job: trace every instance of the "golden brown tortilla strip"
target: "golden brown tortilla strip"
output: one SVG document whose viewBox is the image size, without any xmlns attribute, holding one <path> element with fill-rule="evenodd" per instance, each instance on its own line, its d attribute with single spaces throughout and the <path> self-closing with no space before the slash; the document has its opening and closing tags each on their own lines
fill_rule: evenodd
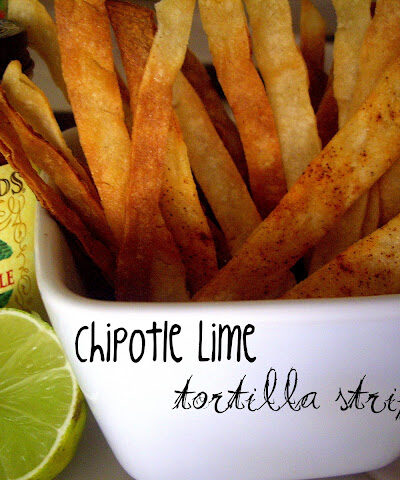
<svg viewBox="0 0 400 480">
<path fill-rule="evenodd" d="M 194 54 L 188 49 L 182 68 L 182 72 L 196 91 L 203 103 L 214 126 L 230 155 L 243 179 L 248 182 L 248 174 L 245 156 L 239 133 L 236 126 L 227 113 L 220 97 L 213 85 L 210 77 L 205 67 Z"/>
<path fill-rule="evenodd" d="M 268 285 L 269 277 L 290 268 L 300 258 L 330 230 L 338 219 L 362 193 L 369 189 L 382 174 L 389 168 L 400 153 L 400 58 L 386 71 L 374 90 L 360 109 L 336 135 L 323 151 L 312 162 L 304 173 L 276 208 L 253 233 L 235 257 L 220 271 L 216 277 L 195 296 L 195 300 L 235 300 L 248 296 L 251 291 Z"/>
<path fill-rule="evenodd" d="M 324 94 L 327 82 L 327 76 L 324 70 L 325 49 L 326 23 L 319 11 L 310 0 L 302 0 L 301 5 L 300 28 L 300 48 L 307 67 L 310 83 L 309 90 L 311 102 L 314 109 L 316 111 Z"/>
<path fill-rule="evenodd" d="M 23 118 L 32 128 L 66 157 L 70 166 L 95 199 L 98 199 L 98 193 L 88 172 L 73 155 L 65 141 L 46 96 L 21 70 L 21 64 L 17 61 L 11 61 L 7 67 L 3 75 L 1 85 L 5 93 L 9 103 Z"/>
<path fill-rule="evenodd" d="M 367 211 L 368 199 L 368 191 L 358 198 L 356 202 L 349 208 L 333 227 L 321 240 L 316 246 L 312 253 L 307 273 L 311 274 L 318 270 L 332 259 L 351 245 L 359 240 L 362 236 L 362 232 L 363 222 Z"/>
<path fill-rule="evenodd" d="M 160 206 L 165 222 L 179 249 L 186 269 L 187 284 L 190 292 L 195 293 L 203 286 L 214 277 L 218 270 L 216 252 L 212 236 L 198 197 L 189 162 L 187 150 L 178 121 L 173 113 L 170 125 L 166 163 L 166 169 L 161 193 Z"/>
<path fill-rule="evenodd" d="M 393 165 L 381 178 L 379 182 L 380 198 L 380 225 L 384 225 L 386 223 L 400 212 L 400 162 L 398 159 Z"/>
<path fill-rule="evenodd" d="M 292 21 L 290 7 L 288 0 L 245 0 L 253 33 L 252 37 L 255 56 L 262 75 L 275 118 L 282 152 L 282 158 L 288 189 L 298 179 L 313 158 L 320 152 L 321 144 L 318 134 L 316 120 L 308 91 L 308 75 L 305 63 L 297 47 L 292 29 Z"/>
<path fill-rule="evenodd" d="M 164 220 L 160 212 L 159 212 L 156 218 L 156 227 L 153 241 L 154 249 L 154 253 L 150 267 L 150 271 L 149 292 L 148 297 L 150 301 L 157 302 L 180 302 L 189 301 L 189 295 L 186 288 L 186 271 L 181 259 L 179 251 L 175 244 L 171 234 L 167 228 Z"/>
<path fill-rule="evenodd" d="M 68 101 L 66 88 L 61 68 L 61 62 L 56 27 L 51 17 L 40 1 L 36 0 L 8 0 L 8 12 L 7 10 L 8 19 L 16 22 L 24 27 L 27 30 L 29 46 L 36 50 L 46 63 L 53 79 L 56 84 L 61 90 Z"/>
<path fill-rule="evenodd" d="M 359 71 L 352 98 L 349 114 L 351 115 L 355 113 L 372 90 L 383 72 L 400 54 L 400 3 L 396 0 L 380 0 L 377 5 L 375 16 L 371 21 L 366 31 L 360 52 L 359 67 Z"/>
<path fill-rule="evenodd" d="M 58 36 L 61 54 L 63 72 L 79 134 L 81 144 L 102 203 L 108 223 L 118 242 L 122 241 L 125 217 L 126 188 L 129 168 L 130 140 L 124 121 L 124 115 L 118 82 L 113 63 L 110 27 L 103 0 L 55 0 Z"/>
<path fill-rule="evenodd" d="M 326 22 L 311 0 L 301 0 L 301 6 L 300 29 L 300 48 L 307 66 L 310 69 L 324 70 L 325 48 Z"/>
<path fill-rule="evenodd" d="M 352 75 L 357 77 L 354 82 L 353 95 L 344 120 L 354 114 L 371 91 L 384 70 L 400 53 L 400 4 L 394 0 L 382 0 L 377 8 L 375 17 L 370 22 L 363 38 L 357 39 L 348 39 L 355 50 L 359 50 L 358 58 L 354 50 L 354 62 Z M 377 193 L 379 187 L 377 186 L 357 201 L 339 222 L 334 231 L 328 234 L 315 251 L 310 272 L 317 270 L 326 263 L 365 235 L 370 233 L 379 226 L 380 208 L 385 208 Z M 340 64 L 336 68 L 346 71 L 349 67 L 350 58 L 346 52 L 347 56 L 336 58 Z M 352 8 L 363 8 L 364 23 L 369 15 L 367 5 L 363 2 L 358 2 Z M 390 169 L 380 180 L 385 182 L 386 187 L 390 182 L 386 177 L 391 178 L 394 170 Z M 343 11 L 343 15 L 349 15 L 348 4 L 339 6 Z M 356 19 L 354 25 L 350 26 L 349 35 L 353 29 L 358 29 L 358 23 L 361 19 Z M 392 178 L 393 183 L 398 186 L 398 178 Z M 362 40 L 362 46 L 358 46 L 359 40 Z M 344 88 L 340 83 L 336 88 Z M 350 78 L 350 73 L 346 72 L 347 77 Z M 351 15 L 355 15 L 354 11 Z"/>
<path fill-rule="evenodd" d="M 127 129 L 129 134 L 131 134 L 133 121 L 132 114 L 130 107 L 130 94 L 128 89 L 123 79 L 116 69 L 117 78 L 121 97 L 124 114 L 125 122 Z"/>
<path fill-rule="evenodd" d="M 106 221 L 103 209 L 96 199 L 81 181 L 69 164 L 67 158 L 57 151 L 48 143 L 31 129 L 15 111 L 11 107 L 7 102 L 6 97 L 0 88 L 0 109 L 12 125 L 19 137 L 23 149 L 30 162 L 34 164 L 48 174 L 65 197 L 81 218 L 96 237 L 109 247 L 115 249 L 115 241 L 110 231 Z"/>
<path fill-rule="evenodd" d="M 157 29 L 155 18 L 155 14 L 152 10 L 125 1 L 115 0 L 106 0 L 106 6 L 112 27 L 116 36 L 128 84 L 131 109 L 135 112 L 138 101 L 138 94 L 144 71 Z"/>
<path fill-rule="evenodd" d="M 320 136 L 322 147 L 324 148 L 338 131 L 338 109 L 336 100 L 333 93 L 333 85 L 329 83 L 319 106 L 316 116 L 319 138 Z"/>
<path fill-rule="evenodd" d="M 362 238 L 370 234 L 376 230 L 379 226 L 380 212 L 380 192 L 379 181 L 371 187 L 368 193 L 368 201 L 365 215 L 362 226 L 362 230 L 360 238 Z"/>
<path fill-rule="evenodd" d="M 383 227 L 359 241 L 329 263 L 285 294 L 282 298 L 286 299 L 305 298 L 322 298 L 345 297 L 380 295 L 400 293 L 400 216 L 397 216 Z"/>
<path fill-rule="evenodd" d="M 44 208 L 48 210 L 50 214 L 79 240 L 87 254 L 101 270 L 107 279 L 111 284 L 113 278 L 115 265 L 113 256 L 105 245 L 94 238 L 87 229 L 85 225 L 75 211 L 69 208 L 57 192 L 43 181 L 31 165 L 25 154 L 15 130 L 4 113 L 0 109 L 0 151 L 10 165 L 19 172 Z"/>
<path fill-rule="evenodd" d="M 172 113 L 172 86 L 184 60 L 190 31 L 195 0 L 162 0 L 156 7 L 158 23 L 158 30 L 153 42 L 138 93 L 132 136 L 132 154 L 126 203 L 126 219 L 123 242 L 117 262 L 117 295 L 120 300 L 149 300 L 151 275 L 150 268 L 153 259 L 156 224 L 156 220 L 159 213 L 159 204 L 166 154 L 169 126 Z"/>
<path fill-rule="evenodd" d="M 245 13 L 241 0 L 234 0 L 227 2 L 216 0 L 200 0 L 199 5 L 203 26 L 206 32 L 217 75 L 236 120 L 245 153 L 249 175 L 249 181 L 253 198 L 262 216 L 270 212 L 278 203 L 286 191 L 286 183 L 284 177 L 279 141 L 276 130 L 273 114 L 262 82 L 252 62 L 250 44 Z"/>
<path fill-rule="evenodd" d="M 167 226 L 180 250 L 183 262 L 186 268 L 188 288 L 192 293 L 196 291 L 214 276 L 217 271 L 217 263 L 215 249 L 210 231 L 198 197 L 196 187 L 192 175 L 186 149 L 177 119 L 173 114 L 170 126 L 166 162 L 164 170 L 164 180 L 160 200 L 160 208 Z M 110 0 L 106 4 L 110 18 L 120 49 L 130 91 L 132 92 L 131 109 L 135 112 L 139 87 L 156 30 L 153 12 L 148 9 L 120 1 Z M 158 274 L 153 267 L 152 273 Z M 161 248 L 166 248 L 164 243 Z"/>
<path fill-rule="evenodd" d="M 350 114 L 354 113 L 372 89 L 381 74 L 390 63 L 400 55 L 400 3 L 396 0 L 380 0 L 375 11 L 375 15 L 367 29 L 361 49 L 359 73 L 350 109 Z M 379 186 L 381 193 L 379 203 L 376 195 L 370 193 L 369 204 L 367 211 L 368 217 L 364 221 L 363 230 L 367 231 L 372 227 L 365 224 L 371 224 L 371 218 L 373 214 L 372 224 L 379 223 L 379 210 L 382 209 L 381 218 L 381 226 L 400 212 L 399 190 L 398 186 L 400 181 L 399 170 L 395 165 L 380 179 Z"/>
<path fill-rule="evenodd" d="M 138 93 L 144 70 L 154 37 L 156 30 L 155 15 L 152 10 L 121 0 L 106 0 L 106 7 L 119 47 L 125 72 L 127 77 L 129 91 L 120 76 L 118 76 L 125 111 L 129 109 L 131 117 L 136 108 Z M 132 117 L 130 122 L 132 125 Z M 128 108 L 125 107 L 126 103 Z"/>
<path fill-rule="evenodd" d="M 189 82 L 183 74 L 179 74 L 174 85 L 174 107 L 180 123 L 187 149 L 192 170 L 224 234 L 231 252 L 236 252 L 262 220 L 244 182 L 223 143 L 216 131 L 201 100 Z"/>
<path fill-rule="evenodd" d="M 346 122 L 350 115 L 350 109 L 357 78 L 359 71 L 361 47 L 363 43 L 364 37 L 371 20 L 370 5 L 372 0 L 333 0 L 337 18 L 337 30 L 335 35 L 334 48 L 334 93 L 338 104 L 339 114 L 339 127 L 341 128 Z M 361 100 L 360 104 L 364 101 L 365 97 Z"/>
<path fill-rule="evenodd" d="M 24 119 L 33 129 L 56 148 L 66 154 L 72 155 L 70 150 L 67 146 L 48 100 L 42 90 L 37 87 L 22 71 L 21 64 L 17 59 L 9 63 L 3 75 L 1 85 L 7 97 L 8 101 L 11 105 Z"/>
</svg>

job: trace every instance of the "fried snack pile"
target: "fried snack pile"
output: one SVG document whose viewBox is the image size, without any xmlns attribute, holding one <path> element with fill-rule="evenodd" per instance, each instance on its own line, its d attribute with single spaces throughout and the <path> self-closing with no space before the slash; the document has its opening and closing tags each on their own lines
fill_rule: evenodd
<svg viewBox="0 0 400 480">
<path fill-rule="evenodd" d="M 333 0 L 338 20 L 332 67 L 328 76 L 324 69 L 326 22 L 311 0 L 301 0 L 300 47 L 296 45 L 288 0 L 199 0 L 198 4 L 218 80 L 233 115 L 232 120 L 205 67 L 187 47 L 196 0 L 160 0 L 153 11 L 123 0 L 55 0 L 56 23 L 37 0 L 9 0 L 9 17 L 27 28 L 29 44 L 44 58 L 57 85 L 70 101 L 85 159 L 76 159 L 65 142 L 44 93 L 22 73 L 18 61 L 10 62 L 3 78 L 0 93 L 0 152 L 21 175 L 50 214 L 71 233 L 114 290 L 117 301 L 191 301 L 251 300 L 380 295 L 400 293 L 400 7 L 398 0 L 378 0 L 373 15 L 370 0 Z M 117 72 L 113 55 L 112 29 L 118 45 L 124 72 Z M 302 260 L 304 281 L 297 283 L 292 268 Z"/>
</svg>

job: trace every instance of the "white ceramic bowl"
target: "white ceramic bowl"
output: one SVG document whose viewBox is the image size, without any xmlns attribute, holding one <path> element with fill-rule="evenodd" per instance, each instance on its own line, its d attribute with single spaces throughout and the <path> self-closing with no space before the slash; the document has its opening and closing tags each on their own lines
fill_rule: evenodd
<svg viewBox="0 0 400 480">
<path fill-rule="evenodd" d="M 346 474 L 376 469 L 394 460 L 400 453 L 400 419 L 396 420 L 400 397 L 400 295 L 358 299 L 246 302 L 211 304 L 163 304 L 117 303 L 92 300 L 80 295 L 81 285 L 67 245 L 57 225 L 42 209 L 38 211 L 36 250 L 38 283 L 50 318 L 61 340 L 90 406 L 119 462 L 136 480 L 292 480 Z M 127 340 L 120 348 L 117 361 L 101 362 L 97 351 L 94 362 L 79 360 L 77 354 L 87 360 L 91 342 L 90 329 L 92 321 L 96 331 L 95 341 L 103 346 L 107 344 L 107 331 L 123 328 L 130 332 L 149 329 L 155 321 L 160 328 L 167 322 L 181 326 L 181 332 L 174 336 L 176 355 L 183 356 L 180 363 L 162 359 L 162 341 L 158 346 L 158 360 L 153 362 L 150 335 L 146 334 L 146 348 L 142 360 L 135 364 L 129 356 Z M 256 361 L 250 362 L 243 358 L 238 363 L 234 354 L 230 361 L 202 362 L 198 361 L 198 328 L 203 320 L 203 354 L 209 353 L 212 324 L 239 325 L 243 330 L 248 323 L 256 330 L 247 336 L 248 356 L 256 356 Z M 207 408 L 173 409 L 174 402 L 190 376 L 190 391 L 224 394 L 217 407 L 226 406 L 227 390 L 235 390 L 243 376 L 241 402 L 254 393 L 252 408 L 263 403 L 266 376 L 272 367 L 277 373 L 277 385 L 273 394 L 270 374 L 270 397 L 276 402 L 251 413 L 246 406 L 240 410 L 240 401 L 224 413 L 215 413 L 215 401 Z M 294 412 L 287 404 L 278 411 L 272 410 L 284 403 L 286 376 L 292 367 L 297 371 L 298 383 L 292 398 L 298 400 L 308 392 L 317 392 L 315 406 Z M 362 391 L 380 394 L 373 407 L 381 409 L 384 401 L 393 393 L 391 407 L 395 412 L 386 409 L 380 413 L 371 412 L 371 400 L 361 409 L 366 393 L 346 411 L 340 411 L 345 401 L 335 402 L 340 388 L 347 399 L 365 375 Z M 136 332 L 133 347 L 136 354 L 141 340 Z M 205 396 L 197 398 L 199 407 Z M 294 388 L 292 375 L 289 390 Z"/>
</svg>

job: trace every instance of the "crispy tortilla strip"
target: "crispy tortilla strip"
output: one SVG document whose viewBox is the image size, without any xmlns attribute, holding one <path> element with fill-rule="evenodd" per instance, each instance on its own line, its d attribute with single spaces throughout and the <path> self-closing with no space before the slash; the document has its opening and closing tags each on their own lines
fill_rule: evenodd
<svg viewBox="0 0 400 480">
<path fill-rule="evenodd" d="M 301 0 L 301 7 L 300 30 L 300 48 L 304 59 L 308 69 L 315 70 L 324 70 L 325 47 L 326 23 L 319 11 L 310 0 Z"/>
<path fill-rule="evenodd" d="M 307 67 L 310 83 L 309 90 L 311 102 L 314 109 L 316 111 L 323 96 L 327 82 L 327 76 L 324 71 L 325 47 L 326 27 L 326 23 L 319 11 L 310 0 L 302 0 L 301 5 L 300 28 L 300 46 L 303 57 Z"/>
<path fill-rule="evenodd" d="M 375 16 L 371 21 L 365 34 L 360 53 L 359 68 L 359 72 L 355 86 L 349 114 L 354 114 L 372 90 L 382 73 L 400 54 L 400 3 L 396 0 L 380 0 L 377 5 Z"/>
<path fill-rule="evenodd" d="M 191 292 L 195 292 L 215 275 L 217 268 L 216 253 L 212 237 L 198 197 L 196 188 L 192 175 L 186 149 L 177 119 L 173 115 L 170 126 L 166 163 L 164 171 L 164 180 L 160 200 L 160 208 L 167 226 L 180 250 L 186 270 L 188 287 Z M 111 22 L 119 45 L 130 91 L 132 93 L 131 106 L 132 112 L 136 110 L 138 92 L 146 62 L 156 30 L 153 12 L 145 8 L 133 5 L 126 2 L 111 0 L 106 3 Z M 165 279 L 165 271 L 158 273 L 153 267 L 152 274 Z M 166 246 L 162 244 L 163 251 Z"/>
<path fill-rule="evenodd" d="M 208 37 L 208 41 L 219 80 L 234 114 L 246 156 L 250 185 L 253 198 L 262 216 L 268 214 L 278 203 L 286 191 L 286 187 L 281 158 L 280 148 L 273 115 L 264 87 L 251 59 L 251 52 L 246 19 L 241 0 L 234 0 L 227 2 L 216 0 L 200 0 L 199 5 L 203 26 Z"/>
<path fill-rule="evenodd" d="M 359 74 L 350 109 L 350 114 L 354 113 L 372 89 L 382 72 L 392 62 L 400 55 L 400 3 L 396 0 L 380 0 L 377 5 L 375 15 L 368 28 L 361 48 Z M 381 193 L 379 205 L 376 196 L 370 193 L 368 212 L 369 219 L 364 220 L 364 231 L 371 229 L 365 224 L 370 222 L 374 214 L 373 225 L 379 221 L 379 207 L 382 209 L 381 218 L 383 224 L 400 212 L 400 198 L 399 194 L 400 168 L 394 165 L 380 180 L 380 189 Z"/>
<path fill-rule="evenodd" d="M 352 116 L 358 109 L 367 96 L 372 90 L 378 79 L 387 66 L 395 60 L 400 54 L 400 7 L 399 2 L 392 0 L 382 0 L 378 5 L 375 16 L 370 23 L 366 31 L 360 51 L 357 70 L 358 74 L 354 87 L 353 97 L 347 115 Z M 379 199 L 377 192 L 379 187 L 383 192 L 383 188 L 377 186 L 372 190 L 361 197 L 345 215 L 338 224 L 335 231 L 329 234 L 316 249 L 310 272 L 317 270 L 326 263 L 365 235 L 371 233 L 379 224 L 380 208 L 385 209 L 383 198 Z M 394 169 L 390 169 L 380 180 L 389 191 L 397 189 L 399 177 L 393 177 Z M 397 214 L 400 210 L 400 203 L 397 211 L 393 210 L 393 214 Z M 392 182 L 396 185 L 393 189 L 388 185 Z M 364 5 L 364 15 L 367 16 L 366 6 Z M 347 65 L 343 65 L 339 68 L 347 68 Z M 394 200 L 390 199 L 392 206 Z M 386 221 L 390 219 L 386 217 Z"/>
<path fill-rule="evenodd" d="M 321 144 L 318 134 L 316 120 L 308 92 L 308 76 L 305 63 L 296 45 L 292 27 L 292 22 L 290 8 L 288 0 L 245 0 L 253 32 L 253 46 L 256 59 L 264 80 L 269 99 L 274 113 L 282 151 L 282 157 L 288 189 L 292 186 L 302 173 L 313 158 L 320 152 Z"/>
<path fill-rule="evenodd" d="M 236 252 L 261 221 L 261 219 L 245 185 L 229 154 L 214 127 L 201 100 L 187 79 L 181 74 L 177 77 L 174 87 L 174 107 L 178 117 L 188 151 L 191 167 L 198 182 L 226 238 L 231 252 Z"/>
<path fill-rule="evenodd" d="M 50 214 L 68 230 L 77 237 L 88 255 L 100 269 L 103 273 L 108 281 L 112 282 L 114 271 L 114 259 L 107 247 L 93 237 L 87 229 L 85 225 L 75 211 L 69 208 L 57 192 L 45 183 L 36 172 L 27 158 L 21 145 L 17 134 L 4 112 L 0 108 L 0 151 L 12 167 L 19 172 L 36 196 L 42 206 L 48 210 Z"/>
<path fill-rule="evenodd" d="M 187 150 L 177 118 L 173 114 L 170 126 L 165 177 L 160 200 L 160 207 L 167 226 L 179 248 L 186 270 L 188 287 L 191 293 L 195 293 L 203 286 L 214 277 L 218 270 L 215 246 L 208 224 L 200 203 L 190 167 Z"/>
<path fill-rule="evenodd" d="M 319 269 L 351 245 L 358 241 L 362 236 L 363 221 L 367 212 L 368 198 L 368 193 L 365 193 L 348 209 L 335 225 L 319 243 L 313 251 L 309 265 L 308 272 L 311 274 Z"/>
<path fill-rule="evenodd" d="M 22 71 L 20 61 L 14 60 L 9 63 L 4 73 L 1 84 L 9 102 L 12 106 L 36 132 L 60 151 L 67 155 L 73 155 L 67 146 L 49 103 L 45 95 Z"/>
<path fill-rule="evenodd" d="M 206 69 L 194 54 L 188 49 L 182 68 L 182 72 L 189 81 L 201 99 L 216 130 L 224 144 L 243 179 L 248 182 L 248 174 L 245 156 L 239 133 L 236 126 L 227 113 L 224 107 L 221 99 L 214 87 Z"/>
<path fill-rule="evenodd" d="M 46 96 L 21 70 L 21 64 L 17 61 L 11 61 L 4 73 L 1 85 L 11 106 L 17 111 L 32 128 L 66 157 L 70 166 L 95 199 L 98 199 L 98 194 L 91 178 L 86 170 L 74 156 L 65 141 Z"/>
<path fill-rule="evenodd" d="M 138 94 L 132 136 L 132 155 L 126 203 L 127 212 L 123 243 L 117 262 L 117 298 L 125 300 L 148 300 L 151 292 L 149 288 L 151 275 L 150 268 L 153 257 L 157 215 L 159 214 L 159 204 L 167 147 L 168 134 L 172 109 L 172 86 L 184 60 L 190 31 L 195 0 L 163 0 L 156 5 L 158 27 L 144 71 L 143 77 Z"/>
<path fill-rule="evenodd" d="M 8 0 L 8 19 L 17 22 L 27 30 L 29 46 L 36 50 L 46 63 L 54 81 L 68 100 L 67 91 L 62 73 L 59 47 L 57 39 L 56 27 L 52 19 L 43 5 L 37 0 Z"/>
<path fill-rule="evenodd" d="M 333 84 L 328 85 L 327 89 L 321 101 L 316 115 L 318 130 L 323 149 L 325 147 L 338 131 L 338 109 L 336 100 L 333 93 Z"/>
<path fill-rule="evenodd" d="M 380 225 L 384 225 L 386 223 L 400 212 L 400 162 L 398 159 L 394 164 L 381 178 L 379 182 L 380 198 Z"/>
<path fill-rule="evenodd" d="M 233 300 L 247 297 L 250 291 L 259 289 L 262 284 L 268 286 L 268 280 L 271 275 L 288 269 L 328 232 L 338 219 L 362 193 L 370 188 L 375 182 L 391 165 L 400 152 L 400 58 L 386 71 L 376 88 L 356 114 L 352 117 L 308 168 L 276 208 L 253 233 L 236 256 L 219 273 L 213 280 L 196 295 L 196 300 Z"/>
<path fill-rule="evenodd" d="M 130 141 L 127 129 L 124 122 L 124 116 L 118 82 L 113 63 L 110 27 L 103 0 L 55 0 L 55 6 L 63 72 L 78 129 L 81 144 L 100 197 L 108 223 L 118 242 L 122 240 L 125 216 L 126 187 L 129 169 Z"/>
<path fill-rule="evenodd" d="M 81 181 L 69 164 L 67 159 L 53 147 L 31 129 L 15 111 L 10 107 L 2 90 L 0 90 L 0 109 L 10 122 L 17 133 L 25 153 L 29 160 L 48 174 L 55 184 L 68 200 L 72 206 L 94 235 L 106 245 L 115 249 L 115 242 L 112 236 L 105 218 L 104 212 L 101 206 L 86 187 Z"/>
<path fill-rule="evenodd" d="M 324 267 L 293 288 L 282 297 L 286 299 L 305 298 L 323 298 L 363 296 L 393 294 L 400 293 L 400 216 L 397 216 L 382 228 L 359 241 Z"/>
<path fill-rule="evenodd" d="M 366 32 L 371 20 L 370 5 L 372 0 L 333 0 L 334 5 L 337 17 L 337 30 L 335 35 L 334 48 L 334 79 L 333 83 L 334 87 L 334 93 L 338 104 L 339 114 L 339 127 L 341 128 L 346 122 L 349 116 L 352 99 L 359 69 L 361 48 L 364 38 Z M 361 104 L 365 98 L 361 100 Z"/>
<path fill-rule="evenodd" d="M 152 10 L 124 1 L 116 0 L 106 1 L 106 6 L 110 21 L 117 39 L 128 83 L 129 91 L 119 74 L 118 77 L 128 130 L 131 132 L 133 111 L 134 112 L 136 108 L 139 89 L 147 59 L 149 54 L 156 30 L 155 16 Z"/>
<path fill-rule="evenodd" d="M 115 0 L 106 0 L 106 6 L 111 24 L 115 34 L 119 48 L 127 80 L 129 90 L 131 111 L 134 113 L 137 107 L 139 90 L 144 71 L 157 29 L 155 21 L 155 13 L 151 10 L 125 1 Z"/>
<path fill-rule="evenodd" d="M 379 226 L 380 212 L 380 192 L 379 181 L 372 186 L 368 193 L 368 201 L 367 205 L 360 238 L 362 238 L 370 234 L 376 230 Z"/>
<path fill-rule="evenodd" d="M 128 89 L 123 79 L 120 75 L 116 69 L 117 78 L 121 97 L 124 114 L 125 122 L 127 129 L 129 134 L 131 134 L 133 121 L 132 114 L 130 106 L 130 94 Z"/>
<path fill-rule="evenodd" d="M 153 240 L 154 248 L 154 253 L 150 267 L 149 300 L 155 302 L 180 302 L 189 301 L 189 296 L 186 287 L 186 275 L 185 268 L 180 257 L 180 254 L 169 231 L 166 227 L 164 220 L 160 212 L 159 212 L 156 219 L 156 224 L 155 235 Z"/>
</svg>

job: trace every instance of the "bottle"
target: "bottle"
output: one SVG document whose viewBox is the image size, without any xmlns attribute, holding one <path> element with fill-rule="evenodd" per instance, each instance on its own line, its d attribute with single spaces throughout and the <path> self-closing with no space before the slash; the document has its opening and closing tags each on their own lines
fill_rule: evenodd
<svg viewBox="0 0 400 480">
<path fill-rule="evenodd" d="M 9 307 L 36 311 L 43 314 L 44 310 L 36 282 L 34 258 L 34 227 L 36 212 L 36 201 L 35 196 L 18 173 L 11 168 L 2 156 L 0 160 L 0 308 Z M 27 49 L 28 45 L 27 34 L 23 28 L 13 22 L 2 19 L 0 23 L 0 79 L 11 60 L 19 60 L 26 75 L 31 76 L 33 72 L 34 64 Z"/>
</svg>

